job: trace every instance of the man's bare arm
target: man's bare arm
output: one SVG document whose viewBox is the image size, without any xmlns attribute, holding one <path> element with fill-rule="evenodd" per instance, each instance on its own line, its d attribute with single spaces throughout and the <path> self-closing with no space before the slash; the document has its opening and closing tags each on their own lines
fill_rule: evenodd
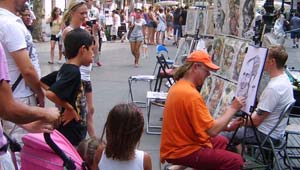
<svg viewBox="0 0 300 170">
<path fill-rule="evenodd" d="M 1 82 L 0 83 L 0 93 L 1 91 L 0 100 L 0 117 L 5 120 L 11 121 L 18 124 L 24 124 L 39 120 L 42 120 L 47 122 L 51 122 L 59 118 L 59 112 L 57 108 L 42 108 L 33 106 L 29 106 L 20 102 L 15 101 L 12 94 L 11 88 L 8 83 L 9 82 L 3 81 Z"/>
<path fill-rule="evenodd" d="M 26 49 L 22 49 L 11 53 L 11 55 L 14 59 L 14 60 L 22 75 L 26 83 L 33 91 L 36 95 L 37 95 L 40 106 L 44 106 L 44 100 L 45 96 L 40 84 L 39 78 L 37 73 L 32 64 L 27 50 Z"/>
</svg>

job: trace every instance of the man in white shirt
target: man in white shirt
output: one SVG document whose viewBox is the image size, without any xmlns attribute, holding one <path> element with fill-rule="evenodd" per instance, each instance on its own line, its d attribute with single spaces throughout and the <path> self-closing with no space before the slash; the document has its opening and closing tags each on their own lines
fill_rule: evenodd
<svg viewBox="0 0 300 170">
<path fill-rule="evenodd" d="M 40 85 L 39 77 L 40 73 L 39 62 L 37 56 L 36 50 L 33 44 L 32 37 L 20 17 L 16 16 L 16 12 L 21 10 L 24 5 L 26 1 L 24 0 L 0 0 L 0 23 L 2 23 L 0 26 L 0 42 L 2 43 L 7 59 L 8 66 L 11 79 L 10 84 L 13 85 L 21 74 L 22 77 L 21 80 L 16 87 L 13 93 L 15 99 L 29 105 L 39 105 L 40 107 L 44 107 L 44 100 L 45 96 L 43 91 Z M 10 133 L 12 137 L 17 138 L 15 139 L 22 144 L 21 137 L 28 132 L 12 123 L 4 121 L 3 125 L 4 131 Z"/>
<path fill-rule="evenodd" d="M 263 139 L 271 130 L 277 122 L 280 115 L 284 110 L 286 106 L 294 101 L 293 93 L 293 89 L 291 84 L 287 76 L 284 72 L 284 66 L 288 58 L 288 55 L 283 46 L 274 46 L 269 48 L 268 55 L 265 63 L 264 70 L 270 75 L 270 80 L 261 95 L 255 112 L 253 113 L 251 117 L 253 121 L 253 126 L 250 120 L 246 121 L 248 123 L 243 125 L 251 127 L 252 126 L 257 127 L 257 133 L 259 138 Z M 244 137 L 246 142 L 253 143 L 257 142 L 254 132 L 252 128 L 248 128 L 246 134 L 244 134 L 244 128 L 239 128 L 233 140 L 233 144 L 240 144 Z M 282 138 L 284 134 L 287 123 L 284 119 L 278 126 L 270 135 L 272 140 L 275 145 L 279 143 Z M 227 131 L 234 130 L 243 122 L 238 119 L 237 119 L 231 123 L 227 126 Z M 225 132 L 221 134 L 231 139 L 233 134 L 232 132 Z"/>
</svg>

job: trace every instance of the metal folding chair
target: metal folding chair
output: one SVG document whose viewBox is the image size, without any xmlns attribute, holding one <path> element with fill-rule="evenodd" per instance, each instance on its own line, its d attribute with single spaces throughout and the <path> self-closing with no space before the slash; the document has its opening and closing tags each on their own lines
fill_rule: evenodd
<svg viewBox="0 0 300 170">
<path fill-rule="evenodd" d="M 285 136 L 280 140 L 279 144 L 274 144 L 270 136 L 282 121 L 286 121 L 287 124 L 288 120 L 288 117 L 293 106 L 295 102 L 294 102 L 287 105 L 284 110 L 281 114 L 276 124 L 275 125 L 267 135 L 264 139 L 260 140 L 257 137 L 258 143 L 253 144 L 251 143 L 245 143 L 245 145 L 249 148 L 255 149 L 255 150 L 250 157 L 255 158 L 250 160 L 256 162 L 254 163 L 258 166 L 249 168 L 245 167 L 244 169 L 266 168 L 268 168 L 274 169 L 275 166 L 276 168 L 277 169 L 282 169 L 279 162 L 279 156 L 285 160 L 289 166 L 290 169 L 292 169 L 290 160 L 288 155 L 287 152 Z M 272 160 L 267 160 L 267 152 L 271 158 L 270 159 Z M 283 153 L 284 155 L 281 154 Z M 249 159 L 249 154 L 248 157 Z"/>
<path fill-rule="evenodd" d="M 154 129 L 161 129 L 162 126 L 160 125 L 151 125 L 150 122 L 151 109 L 152 105 L 155 105 L 160 107 L 164 107 L 164 103 L 166 99 L 167 95 L 167 93 L 165 92 L 160 92 L 148 91 L 146 96 L 147 100 L 146 110 L 147 114 L 146 131 L 147 134 L 161 134 L 161 132 L 156 130 L 155 132 Z"/>
<path fill-rule="evenodd" d="M 140 107 L 146 107 L 146 101 L 144 101 L 134 100 L 134 97 L 132 87 L 132 82 L 139 82 L 137 81 L 147 82 L 149 85 L 149 89 L 147 90 L 152 90 L 152 82 L 157 78 L 153 75 L 137 75 L 133 76 L 130 76 L 128 79 L 129 91 L 129 95 L 131 102 L 135 103 L 136 104 Z"/>
<path fill-rule="evenodd" d="M 171 68 L 168 64 L 164 56 L 162 55 L 158 56 L 156 56 L 158 64 L 159 64 L 159 68 L 157 72 L 156 79 L 157 77 L 155 84 L 154 91 L 160 91 L 163 79 L 167 79 L 167 83 L 168 82 L 170 86 L 174 84 L 175 80 L 174 81 L 173 75 L 174 69 Z"/>
<path fill-rule="evenodd" d="M 156 48 L 156 52 L 157 56 L 164 55 L 164 56 L 168 55 L 168 51 L 168 50 L 165 46 L 161 45 L 157 45 Z M 168 65 L 173 65 L 174 61 L 175 60 L 170 59 L 169 56 L 167 56 L 167 57 L 166 61 Z M 157 66 L 159 66 L 159 64 L 157 61 L 154 69 L 153 74 L 153 76 L 156 72 Z"/>
</svg>

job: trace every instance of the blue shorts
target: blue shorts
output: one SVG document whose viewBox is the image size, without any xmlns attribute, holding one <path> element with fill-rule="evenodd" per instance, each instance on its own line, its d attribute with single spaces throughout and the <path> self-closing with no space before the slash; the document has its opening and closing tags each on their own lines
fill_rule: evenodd
<svg viewBox="0 0 300 170">
<path fill-rule="evenodd" d="M 296 38 L 300 38 L 300 31 L 299 30 L 297 31 L 292 31 L 291 33 L 291 37 L 292 39 Z"/>
<path fill-rule="evenodd" d="M 136 36 L 131 36 L 130 35 L 129 42 L 140 42 L 144 41 L 144 37 L 143 36 L 139 36 L 135 37 Z"/>
</svg>

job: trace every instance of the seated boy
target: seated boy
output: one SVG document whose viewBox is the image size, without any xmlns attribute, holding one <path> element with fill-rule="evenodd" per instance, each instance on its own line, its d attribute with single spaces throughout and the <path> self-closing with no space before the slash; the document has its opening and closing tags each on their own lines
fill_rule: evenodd
<svg viewBox="0 0 300 170">
<path fill-rule="evenodd" d="M 81 99 L 83 89 L 81 81 L 81 76 L 79 68 L 81 65 L 88 66 L 93 60 L 93 54 L 94 40 L 92 36 L 86 31 L 80 28 L 71 31 L 67 34 L 64 41 L 65 49 L 65 54 L 67 61 L 59 70 L 49 74 L 41 79 L 44 88 L 47 89 L 46 94 L 47 98 L 54 102 L 57 105 L 61 107 L 62 118 L 62 122 L 57 129 L 76 147 L 82 139 L 83 140 L 86 136 L 87 128 L 85 115 L 80 111 L 80 97 Z"/>
</svg>

